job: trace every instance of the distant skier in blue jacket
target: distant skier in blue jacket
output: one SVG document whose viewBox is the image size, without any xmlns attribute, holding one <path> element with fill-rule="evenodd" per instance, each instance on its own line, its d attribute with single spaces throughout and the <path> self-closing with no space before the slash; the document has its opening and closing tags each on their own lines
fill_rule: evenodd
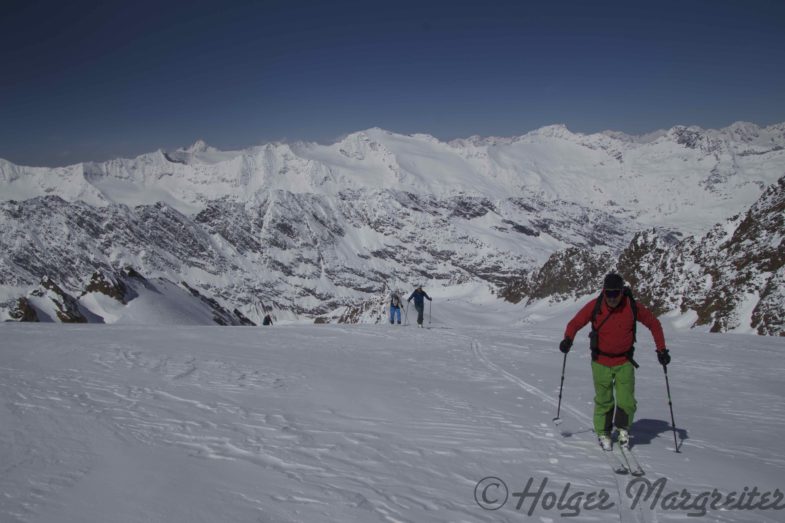
<svg viewBox="0 0 785 523">
<path fill-rule="evenodd" d="M 412 299 L 414 299 L 415 310 L 416 309 L 418 313 L 417 322 L 418 326 L 423 327 L 424 303 L 424 299 L 429 299 L 427 300 L 432 301 L 431 297 L 424 291 L 421 286 L 418 286 L 407 300 L 407 302 L 411 302 Z"/>
</svg>

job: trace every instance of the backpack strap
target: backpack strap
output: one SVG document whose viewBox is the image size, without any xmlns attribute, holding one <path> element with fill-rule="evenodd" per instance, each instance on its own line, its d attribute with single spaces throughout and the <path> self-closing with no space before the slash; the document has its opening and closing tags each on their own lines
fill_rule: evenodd
<svg viewBox="0 0 785 523">
<path fill-rule="evenodd" d="M 623 293 L 628 299 L 630 303 L 632 309 L 633 319 L 633 325 L 632 329 L 633 337 L 633 344 L 637 342 L 637 315 L 638 311 L 636 302 L 629 287 L 625 287 Z"/>
<path fill-rule="evenodd" d="M 594 308 L 592 312 L 591 318 L 591 322 L 592 330 L 596 332 L 600 332 L 599 331 L 607 320 L 610 318 L 610 313 L 600 324 L 600 325 L 595 328 L 596 319 L 599 314 L 601 310 L 602 302 L 603 298 L 603 294 L 599 294 L 601 295 L 596 299 Z"/>
<path fill-rule="evenodd" d="M 628 298 L 632 310 L 633 318 L 633 324 L 632 328 L 633 338 L 633 343 L 637 343 L 637 304 L 629 287 L 625 287 L 622 294 Z M 597 317 L 601 310 L 603 296 L 602 294 L 596 299 L 594 308 L 592 312 L 591 319 L 592 329 L 595 331 L 599 331 L 606 321 L 609 319 L 610 315 L 595 329 L 594 325 Z"/>
<path fill-rule="evenodd" d="M 609 357 L 626 357 L 628 360 L 636 369 L 639 368 L 639 364 L 634 360 L 634 355 L 635 349 L 634 344 L 627 352 L 620 354 L 610 354 L 603 351 L 599 349 L 592 351 L 592 359 L 596 360 L 598 355 L 601 355 Z"/>
<path fill-rule="evenodd" d="M 632 310 L 633 318 L 632 335 L 633 333 L 633 345 L 627 352 L 620 354 L 610 354 L 606 353 L 597 347 L 592 350 L 592 359 L 596 360 L 598 355 L 602 355 L 610 357 L 615 357 L 624 356 L 631 362 L 636 369 L 639 368 L 639 364 L 634 360 L 635 343 L 637 342 L 637 305 L 632 295 L 630 287 L 625 287 L 622 294 L 628 298 Z M 592 336 L 598 336 L 600 330 L 606 321 L 611 317 L 610 312 L 607 317 L 595 328 L 596 319 L 601 310 L 603 295 L 602 292 L 596 300 L 591 318 L 592 332 Z"/>
</svg>

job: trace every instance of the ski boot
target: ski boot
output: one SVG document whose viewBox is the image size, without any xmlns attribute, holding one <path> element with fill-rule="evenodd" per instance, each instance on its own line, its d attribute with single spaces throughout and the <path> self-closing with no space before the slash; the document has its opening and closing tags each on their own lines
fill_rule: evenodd
<svg viewBox="0 0 785 523">
<path fill-rule="evenodd" d="M 598 440 L 599 444 L 603 450 L 608 451 L 612 451 L 612 441 L 610 437 L 607 433 L 602 433 L 598 435 Z"/>
<path fill-rule="evenodd" d="M 630 438 L 628 430 L 623 428 L 618 428 L 617 437 L 617 441 L 620 446 L 626 449 L 630 448 L 629 447 L 629 442 Z"/>
</svg>

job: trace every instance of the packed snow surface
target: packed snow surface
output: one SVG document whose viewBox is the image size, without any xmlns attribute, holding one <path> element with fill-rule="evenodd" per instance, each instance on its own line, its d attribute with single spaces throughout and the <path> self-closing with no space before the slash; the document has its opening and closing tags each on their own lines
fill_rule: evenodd
<svg viewBox="0 0 785 523">
<path fill-rule="evenodd" d="M 633 449 L 646 471 L 645 481 L 666 480 L 660 499 L 633 504 L 637 478 L 614 474 L 610 457 L 598 448 L 590 426 L 593 395 L 584 329 L 567 359 L 560 426 L 554 425 L 563 357 L 556 347 L 574 307 L 527 318 L 514 325 L 494 322 L 494 310 L 441 310 L 436 302 L 423 329 L 395 325 L 292 325 L 258 328 L 104 325 L 0 324 L 0 522 L 280 522 L 573 521 L 783 521 L 783 510 L 708 509 L 702 518 L 689 517 L 698 509 L 677 508 L 661 499 L 671 492 L 734 494 L 785 491 L 785 454 L 779 437 L 785 430 L 783 339 L 675 331 L 668 318 L 663 321 L 673 360 L 669 373 L 680 453 L 675 452 L 663 372 L 646 328 L 639 329 L 637 388 L 639 408 L 633 430 Z M 547 505 L 567 487 L 570 492 L 608 496 L 602 508 L 574 510 Z M 501 483 L 490 479 L 477 491 L 478 481 L 495 476 L 509 487 L 506 505 L 490 512 L 475 500 L 502 500 Z M 516 497 L 532 479 L 528 497 Z M 545 479 L 542 499 L 534 497 Z"/>
</svg>

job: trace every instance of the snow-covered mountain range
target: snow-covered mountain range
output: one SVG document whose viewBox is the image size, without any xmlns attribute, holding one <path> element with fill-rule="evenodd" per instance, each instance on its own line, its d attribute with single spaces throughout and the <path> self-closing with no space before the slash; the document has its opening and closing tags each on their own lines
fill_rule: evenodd
<svg viewBox="0 0 785 523">
<path fill-rule="evenodd" d="M 785 123 L 762 128 L 747 122 L 719 130 L 679 127 L 636 138 L 615 132 L 582 135 L 554 125 L 514 138 L 473 138 L 444 142 L 424 134 L 405 136 L 378 129 L 356 132 L 333 144 L 275 143 L 238 151 L 220 151 L 200 141 L 186 149 L 156 152 L 133 158 L 55 168 L 24 167 L 0 160 L 0 303 L 0 312 L 7 318 L 64 321 L 154 321 L 159 315 L 142 306 L 129 315 L 134 300 L 164 296 L 176 309 L 188 301 L 198 317 L 225 324 L 257 323 L 266 310 L 282 321 L 378 321 L 389 288 L 407 291 L 417 282 L 438 294 L 470 300 L 500 294 L 522 305 L 536 299 L 562 299 L 591 293 L 601 272 L 617 266 L 659 313 L 674 310 L 714 330 L 751 330 L 766 334 L 783 334 L 783 177 L 785 173 Z"/>
</svg>

